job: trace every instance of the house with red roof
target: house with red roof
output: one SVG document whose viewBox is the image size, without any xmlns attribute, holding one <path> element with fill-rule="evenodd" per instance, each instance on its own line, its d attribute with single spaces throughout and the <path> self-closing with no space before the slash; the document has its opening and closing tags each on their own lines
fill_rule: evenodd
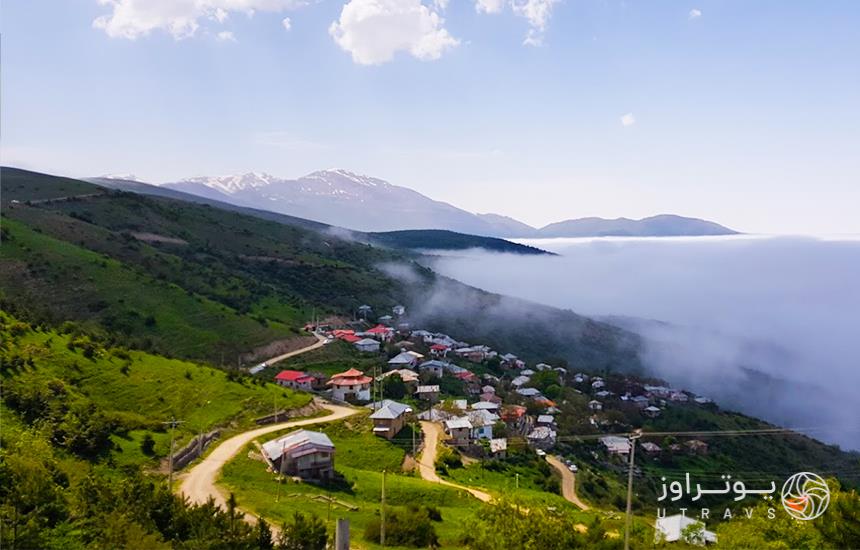
<svg viewBox="0 0 860 550">
<path fill-rule="evenodd" d="M 298 390 L 310 391 L 313 387 L 315 381 L 315 377 L 304 372 L 292 370 L 283 370 L 275 376 L 275 382 L 282 386 Z"/>
<path fill-rule="evenodd" d="M 327 383 L 331 388 L 333 399 L 341 401 L 366 401 L 370 400 L 370 385 L 372 381 L 372 377 L 366 376 L 362 371 L 352 368 L 347 371 L 333 375 Z"/>
<path fill-rule="evenodd" d="M 447 354 L 450 348 L 446 345 L 437 343 L 430 346 L 430 352 L 432 356 L 437 357 L 443 357 L 447 356 Z"/>
<path fill-rule="evenodd" d="M 364 332 L 367 335 L 373 338 L 376 338 L 382 341 L 388 341 L 393 337 L 394 333 L 394 329 L 380 324 Z"/>
</svg>

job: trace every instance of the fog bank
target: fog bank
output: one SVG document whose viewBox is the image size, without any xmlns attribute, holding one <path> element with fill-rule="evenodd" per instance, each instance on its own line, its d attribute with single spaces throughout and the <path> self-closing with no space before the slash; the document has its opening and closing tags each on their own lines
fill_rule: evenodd
<svg viewBox="0 0 860 550">
<path fill-rule="evenodd" d="M 645 360 L 651 371 L 672 382 L 706 394 L 731 407 L 791 427 L 813 428 L 809 435 L 850 448 L 860 449 L 860 400 L 856 396 L 860 383 L 860 240 L 793 237 L 756 238 L 751 237 L 679 239 L 562 239 L 525 242 L 555 252 L 560 256 L 525 256 L 474 251 L 441 255 L 432 262 L 434 270 L 485 290 L 511 295 L 597 317 L 620 316 L 612 321 L 632 328 L 646 338 Z"/>
</svg>

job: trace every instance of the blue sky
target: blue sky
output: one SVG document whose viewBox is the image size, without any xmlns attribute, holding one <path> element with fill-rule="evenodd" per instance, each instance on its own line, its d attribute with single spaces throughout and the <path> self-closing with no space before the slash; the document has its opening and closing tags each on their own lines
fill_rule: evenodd
<svg viewBox="0 0 860 550">
<path fill-rule="evenodd" d="M 472 211 L 504 213 L 535 225 L 585 215 L 639 217 L 666 212 L 709 218 L 744 231 L 776 233 L 860 233 L 860 2 L 745 1 L 449 0 L 167 0 L 5 0 L 2 15 L 2 163 L 77 176 L 130 172 L 147 181 L 162 182 L 190 176 L 260 171 L 291 178 L 322 168 L 340 167 L 390 180 Z"/>
</svg>

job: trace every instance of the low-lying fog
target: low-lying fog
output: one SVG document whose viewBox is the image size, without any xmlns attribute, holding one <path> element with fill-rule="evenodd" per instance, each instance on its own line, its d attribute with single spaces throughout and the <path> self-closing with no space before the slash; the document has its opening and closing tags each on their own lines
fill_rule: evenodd
<svg viewBox="0 0 860 550">
<path fill-rule="evenodd" d="M 560 254 L 556 256 L 529 256 L 472 251 L 439 255 L 432 265 L 437 271 L 483 289 L 527 299 L 597 317 L 618 316 L 611 321 L 634 329 L 646 338 L 646 362 L 653 373 L 674 383 L 714 398 L 723 405 L 791 427 L 807 429 L 808 435 L 849 448 L 860 448 L 860 238 L 757 237 L 742 236 L 725 238 L 591 239 L 559 239 L 520 241 Z M 761 378 L 753 370 L 770 376 Z"/>
</svg>

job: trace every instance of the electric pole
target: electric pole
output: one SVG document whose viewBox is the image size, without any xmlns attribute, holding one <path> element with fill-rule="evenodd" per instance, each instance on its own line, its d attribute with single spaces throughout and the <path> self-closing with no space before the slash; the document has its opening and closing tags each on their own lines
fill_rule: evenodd
<svg viewBox="0 0 860 550">
<path fill-rule="evenodd" d="M 627 496 L 626 509 L 625 530 L 624 549 L 629 550 L 629 543 L 632 515 L 632 493 L 633 477 L 635 462 L 635 455 L 636 441 L 641 437 L 642 433 L 641 428 L 628 435 L 628 441 L 630 446 L 628 475 Z"/>
<path fill-rule="evenodd" d="M 162 424 L 170 425 L 170 440 L 168 462 L 168 487 L 172 488 L 173 462 L 174 433 L 175 427 L 179 424 L 184 423 L 184 421 L 176 420 L 175 417 L 171 417 L 171 420 L 167 422 L 162 422 Z"/>
<path fill-rule="evenodd" d="M 382 475 L 381 507 L 381 514 L 380 537 L 380 544 L 383 548 L 385 545 L 385 525 L 386 521 L 385 510 L 385 488 L 386 470 L 383 470 Z"/>
<path fill-rule="evenodd" d="M 281 461 L 279 466 L 278 487 L 276 498 L 276 502 L 280 501 L 279 500 L 281 489 L 282 480 L 283 480 L 285 460 L 285 447 L 286 443 L 284 442 L 282 445 L 282 453 L 280 459 Z"/>
</svg>

